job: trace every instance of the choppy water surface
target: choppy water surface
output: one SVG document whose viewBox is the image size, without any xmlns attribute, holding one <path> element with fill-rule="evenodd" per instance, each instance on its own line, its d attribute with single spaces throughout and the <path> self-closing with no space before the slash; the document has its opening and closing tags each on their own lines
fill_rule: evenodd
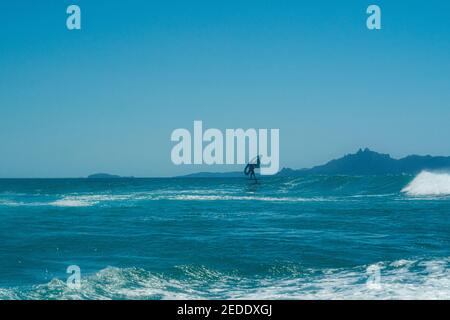
<svg viewBox="0 0 450 320">
<path fill-rule="evenodd" d="M 103 180 L 70 179 L 58 180 L 0 180 L 0 299 L 127 299 L 230 298 L 353 299 L 357 298 L 382 299 L 450 298 L 450 184 L 448 175 L 423 172 L 420 176 L 315 176 L 290 178 L 268 177 L 255 184 L 243 178 L 213 179 L 137 179 Z M 77 264 L 82 270 L 81 289 L 67 288 L 66 267 Z M 366 285 L 372 275 L 368 270 L 379 270 L 379 285 Z"/>
</svg>

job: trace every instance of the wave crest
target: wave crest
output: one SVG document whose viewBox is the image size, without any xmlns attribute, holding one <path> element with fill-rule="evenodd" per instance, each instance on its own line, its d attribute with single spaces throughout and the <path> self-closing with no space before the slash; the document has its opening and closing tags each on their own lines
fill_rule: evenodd
<svg viewBox="0 0 450 320">
<path fill-rule="evenodd" d="M 423 171 L 415 177 L 402 191 L 403 192 L 411 196 L 446 196 L 450 195 L 450 173 L 442 173 Z"/>
<path fill-rule="evenodd" d="M 291 272 L 274 273 L 264 276 L 246 277 L 240 276 L 236 273 L 225 273 L 202 266 L 179 266 L 177 274 L 159 274 L 138 268 L 124 268 L 108 267 L 81 279 L 81 289 L 70 289 L 61 279 L 54 279 L 46 284 L 36 285 L 30 288 L 0 288 L 0 299 L 171 299 L 326 299 L 447 299 L 450 293 L 450 256 L 432 259 L 402 260 L 387 262 L 380 262 L 370 266 L 366 265 L 345 269 L 302 270 L 295 267 Z M 380 272 L 379 286 L 371 287 L 368 282 L 369 276 L 368 270 L 376 265 Z M 290 270 L 292 266 L 285 266 Z"/>
</svg>

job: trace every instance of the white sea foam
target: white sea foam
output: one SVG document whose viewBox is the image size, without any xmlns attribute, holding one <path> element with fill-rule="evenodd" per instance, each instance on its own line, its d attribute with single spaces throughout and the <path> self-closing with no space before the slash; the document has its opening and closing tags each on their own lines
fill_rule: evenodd
<svg viewBox="0 0 450 320">
<path fill-rule="evenodd" d="M 413 181 L 406 186 L 402 191 L 403 192 L 410 196 L 445 196 L 450 195 L 450 173 L 442 173 L 423 171 L 415 177 Z"/>
<path fill-rule="evenodd" d="M 99 194 L 90 194 L 86 195 L 72 195 L 63 197 L 63 198 L 49 203 L 49 205 L 59 207 L 84 207 L 93 206 L 105 202 L 123 201 L 128 200 L 133 198 L 133 194 L 123 195 Z"/>
<path fill-rule="evenodd" d="M 0 288 L 0 299 L 422 299 L 426 300 L 439 299 L 448 299 L 450 295 L 450 273 L 449 269 L 450 257 L 445 258 L 416 260 L 400 260 L 389 263 L 381 262 L 376 264 L 380 269 L 380 283 L 376 288 L 367 284 L 368 276 L 367 265 L 349 269 L 297 270 L 286 276 L 268 275 L 261 277 L 241 277 L 235 274 L 227 274 L 203 267 L 195 267 L 183 266 L 179 268 L 181 275 L 175 278 L 136 268 L 122 268 L 108 267 L 95 274 L 83 277 L 80 289 L 69 289 L 63 280 L 55 279 L 46 284 L 25 288 Z"/>
<path fill-rule="evenodd" d="M 142 193 L 135 193 L 119 195 L 98 194 L 88 195 L 68 195 L 58 199 L 45 202 L 30 202 L 6 200 L 0 199 L 0 205 L 7 206 L 42 206 L 65 207 L 88 207 L 98 205 L 113 205 L 117 202 L 124 202 L 131 203 L 141 201 L 158 201 L 162 200 L 175 201 L 250 201 L 273 202 L 290 202 L 294 203 L 303 202 L 316 202 L 339 201 L 339 199 L 334 197 L 286 197 L 262 196 L 248 195 L 234 195 L 230 192 L 218 192 L 216 195 L 211 192 L 200 192 L 193 190 L 193 192 L 186 191 L 182 192 Z"/>
<path fill-rule="evenodd" d="M 0 199 L 0 205 L 3 206 L 8 206 L 12 207 L 21 206 L 22 204 L 23 203 L 9 200 Z"/>
<path fill-rule="evenodd" d="M 91 206 L 97 203 L 98 202 L 89 201 L 85 201 L 78 199 L 62 198 L 64 199 L 57 200 L 53 202 L 50 203 L 51 206 L 62 207 L 86 207 Z"/>
<path fill-rule="evenodd" d="M 42 206 L 48 205 L 48 203 L 40 202 L 25 202 L 21 201 L 9 200 L 0 199 L 0 206 L 17 207 L 27 206 L 31 207 Z"/>
<path fill-rule="evenodd" d="M 259 196 L 224 196 L 202 195 L 178 195 L 178 196 L 159 198 L 160 199 L 174 200 L 185 201 L 254 201 L 277 202 L 310 202 L 331 201 L 335 201 L 331 198 L 313 197 L 309 198 L 295 197 L 281 197 Z"/>
<path fill-rule="evenodd" d="M 0 199 L 0 206 L 19 207 L 53 206 L 56 207 L 86 207 L 91 206 L 107 201 L 125 200 L 130 198 L 130 196 L 125 196 L 119 195 L 115 196 L 109 195 L 103 195 L 70 195 L 64 196 L 59 199 L 54 200 L 32 201 L 26 201 L 26 199 L 20 201 L 8 199 Z"/>
</svg>

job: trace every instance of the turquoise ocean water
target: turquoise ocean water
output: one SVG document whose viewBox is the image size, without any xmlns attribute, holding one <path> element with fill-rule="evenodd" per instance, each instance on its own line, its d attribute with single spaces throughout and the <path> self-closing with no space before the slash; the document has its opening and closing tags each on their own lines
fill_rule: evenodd
<svg viewBox="0 0 450 320">
<path fill-rule="evenodd" d="M 128 179 L 106 180 L 70 179 L 0 180 L 0 299 L 225 299 L 229 298 L 282 299 L 417 299 L 450 298 L 450 203 L 448 174 L 416 177 L 407 175 L 381 176 L 344 176 L 264 177 L 256 184 L 244 178 L 196 179 Z M 66 268 L 75 264 L 81 268 L 81 288 L 71 288 L 66 285 Z M 373 270 L 379 270 L 376 285 L 367 285 L 374 275 Z"/>
</svg>

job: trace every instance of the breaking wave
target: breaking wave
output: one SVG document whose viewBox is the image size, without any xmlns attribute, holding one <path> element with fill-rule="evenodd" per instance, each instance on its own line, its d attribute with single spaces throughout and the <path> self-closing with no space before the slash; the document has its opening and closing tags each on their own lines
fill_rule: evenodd
<svg viewBox="0 0 450 320">
<path fill-rule="evenodd" d="M 208 193 L 204 194 L 197 192 L 180 192 L 177 194 L 138 194 L 116 195 L 79 195 L 65 196 L 59 199 L 45 202 L 39 202 L 29 201 L 31 202 L 8 200 L 0 199 L 0 206 L 19 207 L 24 206 L 33 207 L 37 206 L 70 207 L 74 208 L 79 207 L 88 207 L 97 205 L 128 204 L 141 201 L 158 201 L 162 200 L 173 201 L 253 201 L 276 202 L 307 202 L 330 201 L 335 201 L 337 200 L 329 196 L 328 198 L 322 197 L 284 197 L 262 196 L 246 196 L 219 194 L 213 195 Z"/>
<path fill-rule="evenodd" d="M 110 189 L 109 185 L 104 186 L 100 189 L 87 192 L 77 192 L 78 190 L 69 189 L 64 193 L 54 194 L 52 184 L 48 190 L 38 189 L 28 193 L 7 191 L 0 193 L 0 206 L 13 207 L 37 207 L 72 208 L 132 206 L 138 206 L 147 201 L 178 201 L 182 202 L 219 201 L 282 203 L 334 202 L 343 201 L 350 202 L 365 201 L 369 198 L 374 199 L 389 199 L 393 201 L 432 199 L 441 200 L 443 196 L 450 196 L 450 173 L 435 173 L 424 171 L 417 176 L 410 182 L 411 177 L 405 176 L 318 176 L 294 178 L 268 178 L 257 185 L 247 183 L 247 181 L 231 180 L 219 183 L 215 180 L 209 181 L 206 185 L 203 181 L 180 180 L 173 184 L 162 181 L 162 186 L 148 190 L 144 188 Z M 88 182 L 81 181 L 83 188 L 92 188 Z"/>
<path fill-rule="evenodd" d="M 280 202 L 305 202 L 326 201 L 333 201 L 330 199 L 319 197 L 306 198 L 298 197 L 275 197 L 253 196 L 223 196 L 201 195 L 180 195 L 178 196 L 159 198 L 169 200 L 192 201 L 226 201 L 230 200 L 235 201 L 257 201 Z"/>
<path fill-rule="evenodd" d="M 109 267 L 82 279 L 80 290 L 68 288 L 65 282 L 59 279 L 54 279 L 46 284 L 34 286 L 26 289 L 20 288 L 0 289 L 0 299 L 264 299 L 422 299 L 426 300 L 439 299 L 447 299 L 450 295 L 450 257 L 431 260 L 400 260 L 392 262 L 382 262 L 369 266 L 362 266 L 349 269 L 301 270 L 292 267 L 289 275 L 278 274 L 276 270 L 269 276 L 252 278 L 219 272 L 203 267 L 181 266 L 177 276 L 157 274 L 138 268 L 121 268 Z M 368 283 L 369 275 L 368 270 L 373 270 L 376 266 L 380 271 L 379 281 L 375 286 L 373 282 Z"/>
<path fill-rule="evenodd" d="M 403 192 L 410 196 L 446 196 L 450 195 L 450 173 L 437 173 L 426 171 L 424 171 L 415 177 L 413 181 L 408 184 L 402 191 Z"/>
</svg>

